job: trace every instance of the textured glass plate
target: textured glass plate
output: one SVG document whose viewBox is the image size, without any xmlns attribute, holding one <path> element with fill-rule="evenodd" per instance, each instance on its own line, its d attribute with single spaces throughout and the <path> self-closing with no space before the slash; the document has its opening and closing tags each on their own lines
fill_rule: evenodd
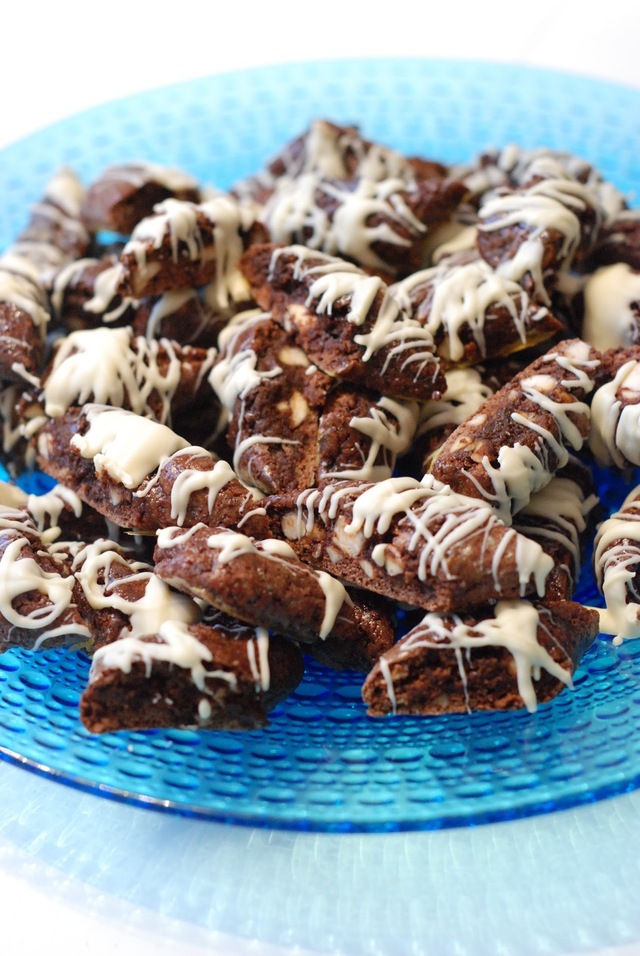
<svg viewBox="0 0 640 956">
<path fill-rule="evenodd" d="M 360 678 L 312 666 L 298 691 L 273 714 L 271 726 L 262 732 L 238 733 L 168 731 L 90 736 L 78 722 L 77 703 L 87 677 L 88 659 L 79 654 L 53 650 L 35 654 L 10 650 L 0 658 L 0 754 L 68 784 L 137 804 L 219 820 L 316 830 L 387 830 L 468 825 L 555 810 L 631 790 L 640 785 L 640 641 L 616 649 L 604 638 L 585 657 L 572 692 L 567 691 L 532 715 L 523 712 L 424 719 L 369 720 L 360 699 Z M 59 164 L 70 164 L 87 180 L 110 162 L 142 158 L 185 168 L 205 182 L 222 188 L 259 168 L 282 144 L 303 130 L 314 116 L 358 124 L 367 136 L 408 152 L 449 161 L 470 159 L 481 148 L 513 142 L 571 150 L 590 159 L 633 200 L 640 183 L 640 92 L 593 80 L 507 66 L 408 60 L 364 60 L 283 66 L 218 76 L 131 97 L 73 117 L 10 147 L 0 155 L 0 249 L 8 245 L 25 222 L 26 212 Z M 627 490 L 618 481 L 601 487 L 609 506 L 619 504 Z M 585 570 L 579 596 L 588 604 L 596 601 L 592 576 Z"/>
</svg>

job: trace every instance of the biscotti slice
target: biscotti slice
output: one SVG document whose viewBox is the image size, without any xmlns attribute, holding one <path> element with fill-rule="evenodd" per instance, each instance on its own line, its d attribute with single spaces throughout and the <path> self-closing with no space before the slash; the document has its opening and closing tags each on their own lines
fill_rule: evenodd
<svg viewBox="0 0 640 956">
<path fill-rule="evenodd" d="M 369 275 L 350 262 L 297 245 L 255 244 L 242 257 L 240 268 L 247 279 L 256 302 L 286 328 L 295 332 L 297 341 L 312 362 L 329 375 L 376 390 L 391 397 L 425 399 L 440 395 L 444 389 L 444 378 L 435 354 L 433 337 L 423 324 L 404 313 L 389 294 L 386 285 L 380 277 Z"/>
<path fill-rule="evenodd" d="M 448 169 L 440 162 L 418 157 L 408 157 L 399 151 L 364 137 L 358 127 L 341 125 L 323 118 L 312 120 L 308 128 L 291 140 L 270 159 L 263 170 L 248 179 L 234 185 L 232 192 L 243 195 L 251 195 L 263 201 L 281 178 L 296 178 L 307 173 L 313 173 L 346 181 L 361 176 L 376 181 L 390 178 L 398 179 L 409 185 L 415 184 L 416 179 L 445 178 Z"/>
<path fill-rule="evenodd" d="M 230 418 L 226 433 L 228 443 L 233 450 L 233 466 L 240 479 L 268 494 L 282 493 L 297 487 L 302 489 L 338 477 L 378 480 L 391 477 L 397 458 L 410 447 L 417 421 L 417 403 L 388 398 L 365 388 L 337 382 L 312 364 L 291 333 L 285 330 L 266 313 L 253 311 L 240 314 L 223 330 L 219 340 L 220 354 L 208 379 Z"/>
<path fill-rule="evenodd" d="M 343 479 L 366 482 L 387 480 L 395 474 L 397 459 L 411 450 L 417 426 L 419 410 L 417 402 L 392 398 L 367 389 L 342 383 L 334 386 L 329 393 L 319 421 L 317 484 Z"/>
<path fill-rule="evenodd" d="M 62 544 L 54 545 L 56 530 L 39 532 L 35 522 L 27 507 L 7 505 L 0 506 L 0 652 L 15 646 L 34 649 L 84 642 L 91 636 L 76 606 L 70 551 Z"/>
<path fill-rule="evenodd" d="M 570 601 L 546 603 L 501 600 L 494 607 L 465 615 L 428 614 L 389 651 L 383 655 L 365 681 L 362 694 L 371 716 L 398 714 L 431 715 L 526 708 L 533 713 L 538 704 L 552 699 L 566 686 L 570 686 L 577 664 L 598 634 L 598 612 Z"/>
<path fill-rule="evenodd" d="M 394 633 L 390 615 L 379 603 L 374 607 L 349 594 L 343 584 L 329 573 L 313 569 L 299 560 L 290 545 L 281 540 L 271 539 L 256 540 L 236 531 L 197 525 L 187 530 L 172 528 L 159 530 L 154 557 L 156 574 L 172 586 L 208 603 L 253 626 L 261 626 L 306 645 L 329 640 L 335 659 L 342 644 L 345 648 L 344 657 L 360 661 L 369 646 L 388 648 L 393 644 Z M 348 650 L 350 644 L 357 648 L 350 655 Z"/>
<path fill-rule="evenodd" d="M 591 405 L 591 417 L 592 425 L 589 437 L 589 446 L 597 462 L 602 466 L 627 471 L 640 464 L 640 344 L 626 349 L 612 349 L 603 353 L 601 371 L 598 384 L 593 394 Z"/>
<path fill-rule="evenodd" d="M 268 713 L 297 687 L 303 675 L 303 656 L 295 644 L 269 635 L 263 628 L 254 629 L 236 623 L 192 624 L 166 620 L 155 634 L 125 637 L 101 648 L 93 656 L 88 685 L 80 700 L 80 718 L 91 733 L 164 727 L 245 730 L 261 728 L 268 723 Z"/>
<path fill-rule="evenodd" d="M 157 204 L 170 198 L 197 203 L 201 199 L 199 183 L 191 176 L 182 170 L 147 162 L 114 163 L 106 168 L 88 186 L 82 200 L 81 215 L 88 228 L 94 231 L 106 230 L 128 236 L 140 220 L 151 214 Z"/>
<path fill-rule="evenodd" d="M 463 183 L 442 177 L 417 182 L 410 186 L 398 178 L 377 180 L 362 176 L 344 180 L 308 171 L 296 177 L 284 177 L 276 182 L 273 193 L 266 202 L 260 217 L 272 241 L 289 245 L 299 244 L 349 260 L 364 268 L 391 276 L 406 275 L 420 266 L 426 239 L 432 228 L 448 220 L 466 193 Z"/>
<path fill-rule="evenodd" d="M 532 494 L 544 486 L 556 471 L 567 463 L 570 452 L 581 449 L 590 430 L 590 410 L 586 400 L 595 385 L 600 362 L 600 354 L 578 338 L 560 342 L 528 366 L 510 382 L 486 400 L 474 415 L 455 430 L 442 446 L 433 464 L 433 475 L 459 492 L 491 502 L 505 522 L 528 502 Z"/>
<path fill-rule="evenodd" d="M 115 328 L 105 327 L 76 331 L 57 341 L 52 356 L 41 377 L 39 389 L 33 389 L 27 401 L 30 410 L 33 399 L 41 401 L 44 415 L 55 418 L 74 408 L 90 402 L 124 408 L 172 427 L 181 422 L 191 423 L 194 412 L 207 407 L 209 419 L 208 435 L 217 431 L 219 417 L 218 402 L 206 379 L 217 354 L 214 348 L 206 350 L 164 339 L 148 341 L 144 336 L 136 336 L 130 327 Z M 192 441 L 196 437 L 192 431 L 184 435 Z"/>
<path fill-rule="evenodd" d="M 605 608 L 601 612 L 600 626 L 603 633 L 613 635 L 613 644 L 621 644 L 624 640 L 640 638 L 640 486 L 636 486 L 629 494 L 619 509 L 600 524 L 595 538 L 593 559 L 596 581 L 605 601 Z"/>
<path fill-rule="evenodd" d="M 200 521 L 234 527 L 244 520 L 246 532 L 261 535 L 268 529 L 258 495 L 239 482 L 230 465 L 202 447 L 193 446 L 165 425 L 113 406 L 85 405 L 45 422 L 34 437 L 39 465 L 43 471 L 76 492 L 80 498 L 121 528 L 154 533 L 158 528 L 173 525 L 189 526 Z"/>
<path fill-rule="evenodd" d="M 432 333 L 443 367 L 473 365 L 538 344 L 562 330 L 563 325 L 544 305 L 532 299 L 518 283 L 501 275 L 475 252 L 447 256 L 437 265 L 416 272 L 390 287 L 390 293 L 406 312 L 423 323 Z"/>
<path fill-rule="evenodd" d="M 220 307 L 248 299 L 246 286 L 237 268 L 241 255 L 251 240 L 265 237 L 265 231 L 257 222 L 257 208 L 222 194 L 199 204 L 169 198 L 155 207 L 153 214 L 140 220 L 120 255 L 122 270 L 117 290 L 122 295 L 137 298 L 214 283 Z"/>
<path fill-rule="evenodd" d="M 203 616 L 200 606 L 186 594 L 173 589 L 156 574 L 152 565 L 138 558 L 135 553 L 109 538 L 102 538 L 90 543 L 78 545 L 74 550 L 71 568 L 77 584 L 74 593 L 79 612 L 91 635 L 89 646 L 92 651 L 123 637 L 140 636 L 156 632 L 163 622 L 170 620 L 190 624 L 199 622 Z"/>
<path fill-rule="evenodd" d="M 289 142 L 270 159 L 262 170 L 234 184 L 232 194 L 265 204 L 282 180 L 291 181 L 312 173 L 320 178 L 346 181 L 364 179 L 376 182 L 389 179 L 397 180 L 407 188 L 414 188 L 418 182 L 433 180 L 442 180 L 449 176 L 449 170 L 444 164 L 429 158 L 414 156 L 409 157 L 397 150 L 365 138 L 358 127 L 340 125 L 319 117 L 310 123 L 308 128 Z"/>
<path fill-rule="evenodd" d="M 375 483 L 338 481 L 288 497 L 275 495 L 262 502 L 274 536 L 285 538 L 302 560 L 316 568 L 328 571 L 350 584 L 426 610 L 446 611 L 476 606 L 494 599 L 518 597 L 533 592 L 542 596 L 553 562 L 538 544 L 508 528 L 486 502 L 458 494 L 429 475 L 420 481 L 407 477 L 397 477 Z"/>
<path fill-rule="evenodd" d="M 272 319 L 268 313 L 254 310 L 237 315 L 222 332 L 219 341 L 219 355 L 208 379 L 225 412 L 227 421 L 226 440 L 233 453 L 233 466 L 240 479 L 268 494 L 315 485 L 318 463 L 319 417 L 334 380 L 314 366 L 297 344 L 293 336 Z"/>
</svg>

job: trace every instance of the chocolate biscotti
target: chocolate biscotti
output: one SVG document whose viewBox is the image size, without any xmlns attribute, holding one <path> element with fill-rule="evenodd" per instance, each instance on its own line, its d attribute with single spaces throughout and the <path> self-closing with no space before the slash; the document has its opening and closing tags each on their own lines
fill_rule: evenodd
<svg viewBox="0 0 640 956">
<path fill-rule="evenodd" d="M 309 656 L 327 667 L 352 670 L 372 717 L 536 708 L 570 687 L 576 668 L 601 628 L 618 642 L 639 637 L 637 494 L 608 516 L 598 502 L 598 469 L 612 469 L 626 478 L 638 462 L 637 212 L 589 162 L 562 151 L 508 147 L 486 150 L 465 164 L 403 154 L 349 126 L 319 118 L 227 191 L 201 183 L 188 172 L 141 161 L 113 163 L 85 184 L 73 170 L 58 170 L 26 217 L 26 227 L 0 258 L 0 412 L 3 459 L 13 479 L 36 466 L 56 485 L 48 495 L 27 496 L 11 482 L 0 493 L 1 647 L 82 646 L 93 661 L 79 712 L 90 733 L 160 727 L 252 729 L 265 726 L 274 707 L 299 685 Z M 575 601 L 581 566 L 600 519 L 595 545 L 596 574 L 606 608 L 596 611 Z"/>
</svg>

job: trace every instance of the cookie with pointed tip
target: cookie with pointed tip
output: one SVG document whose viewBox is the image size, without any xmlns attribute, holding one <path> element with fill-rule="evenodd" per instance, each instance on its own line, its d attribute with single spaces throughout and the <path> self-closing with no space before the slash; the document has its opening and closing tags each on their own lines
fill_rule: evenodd
<svg viewBox="0 0 640 956">
<path fill-rule="evenodd" d="M 601 361 L 600 353 L 579 339 L 561 341 L 515 376 L 510 382 L 487 399 L 473 416 L 455 429 L 442 446 L 433 464 L 433 475 L 459 492 L 489 501 L 506 522 L 527 503 L 534 492 L 544 487 L 556 471 L 567 463 L 571 451 L 579 451 L 585 442 L 590 426 L 590 410 L 587 400 L 595 385 Z"/>
<path fill-rule="evenodd" d="M 542 596 L 553 563 L 539 545 L 507 527 L 488 504 L 457 493 L 428 475 L 420 481 L 407 477 L 397 477 L 374 483 L 339 481 L 288 496 L 272 496 L 263 502 L 275 536 L 285 538 L 300 558 L 313 567 L 328 571 L 350 584 L 426 610 L 448 610 L 472 607 L 500 597 L 517 597 L 534 592 Z"/>
<path fill-rule="evenodd" d="M 437 265 L 416 272 L 391 286 L 390 293 L 407 313 L 422 321 L 432 333 L 443 367 L 474 365 L 525 349 L 549 339 L 563 330 L 563 324 L 553 316 L 547 307 L 532 299 L 518 283 L 501 275 L 474 251 L 450 255 Z"/>
<path fill-rule="evenodd" d="M 250 203 L 243 203 L 222 194 L 199 204 L 170 198 L 154 207 L 154 211 L 137 224 L 120 255 L 122 270 L 116 292 L 137 299 L 147 295 L 154 295 L 215 283 L 217 304 L 228 306 L 247 299 L 246 285 L 237 267 L 242 253 L 251 241 L 264 240 L 266 233 L 257 221 L 258 208 Z"/>
<path fill-rule="evenodd" d="M 3 570 L 0 583 L 0 651 L 17 646 L 31 649 L 60 646 L 86 641 L 91 635 L 78 610 L 75 599 L 75 581 L 72 571 L 72 554 L 67 546 L 53 544 L 57 536 L 56 529 L 40 532 L 27 507 L 17 504 L 0 506 L 0 560 Z"/>
<path fill-rule="evenodd" d="M 152 213 L 155 206 L 169 198 L 197 203 L 201 199 L 199 184 L 193 177 L 181 170 L 147 162 L 117 163 L 107 167 L 87 187 L 81 206 L 81 217 L 92 231 L 106 230 L 128 236 L 140 220 Z"/>
<path fill-rule="evenodd" d="M 548 603 L 500 600 L 494 607 L 467 614 L 429 614 L 383 655 L 365 680 L 362 693 L 369 715 L 380 717 L 388 714 L 433 715 L 526 708 L 532 712 L 572 683 L 572 677 L 581 658 L 596 638 L 598 631 L 598 612 L 570 601 Z"/>
<path fill-rule="evenodd" d="M 75 491 L 82 500 L 120 527 L 143 533 L 155 533 L 158 528 L 174 525 L 189 526 L 200 521 L 234 527 L 242 521 L 246 532 L 264 536 L 269 527 L 258 496 L 241 484 L 230 466 L 203 447 L 193 446 L 165 425 L 113 406 L 88 405 L 72 409 L 59 417 L 46 420 L 33 439 L 39 465 L 43 471 Z"/>
<path fill-rule="evenodd" d="M 312 363 L 331 376 L 376 390 L 390 397 L 424 399 L 441 395 L 445 385 L 431 332 L 420 322 L 406 314 L 389 294 L 386 284 L 379 277 L 370 275 L 345 260 L 296 245 L 255 244 L 243 255 L 240 266 L 249 284 L 256 302 L 286 328 L 294 331 L 297 341 Z"/>
<path fill-rule="evenodd" d="M 387 398 L 369 389 L 340 382 L 313 366 L 291 332 L 286 331 L 266 313 L 251 311 L 237 316 L 222 333 L 219 344 L 220 352 L 209 379 L 229 418 L 226 434 L 227 441 L 233 452 L 233 465 L 240 479 L 268 494 L 309 487 L 337 477 L 377 480 L 391 476 L 398 456 L 409 448 L 417 421 L 416 403 Z"/>
<path fill-rule="evenodd" d="M 162 727 L 237 730 L 258 729 L 268 724 L 268 712 L 295 690 L 303 675 L 303 658 L 298 646 L 277 637 L 270 637 L 266 631 L 223 619 L 212 625 L 200 623 L 188 625 L 170 620 L 162 624 L 157 633 L 138 637 L 125 637 L 98 650 L 93 656 L 88 685 L 80 700 L 80 717 L 86 728 L 93 733 Z"/>
<path fill-rule="evenodd" d="M 282 540 L 270 539 L 256 540 L 234 530 L 197 525 L 190 529 L 169 528 L 159 531 L 154 556 L 156 574 L 172 586 L 208 603 L 253 626 L 262 626 L 305 645 L 329 642 L 324 655 L 327 660 L 346 661 L 366 670 L 376 655 L 393 645 L 394 633 L 390 615 L 379 602 L 373 606 L 346 590 L 345 586 L 330 573 L 313 569 L 299 560 L 291 546 Z"/>
</svg>

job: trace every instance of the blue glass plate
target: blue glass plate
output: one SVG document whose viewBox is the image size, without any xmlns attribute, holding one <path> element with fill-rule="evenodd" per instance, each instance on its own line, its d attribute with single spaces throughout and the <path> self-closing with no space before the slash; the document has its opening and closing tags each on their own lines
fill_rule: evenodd
<svg viewBox="0 0 640 956">
<path fill-rule="evenodd" d="M 0 752 L 3 757 L 76 787 L 149 807 L 225 821 L 314 830 L 375 831 L 467 825 L 551 811 L 621 793 L 640 785 L 640 640 L 617 649 L 601 638 L 585 657 L 572 692 L 567 691 L 532 715 L 522 712 L 421 719 L 371 720 L 360 700 L 360 678 L 311 665 L 299 690 L 274 713 L 269 729 L 248 733 L 166 731 L 90 736 L 79 723 L 76 706 L 87 677 L 88 659 L 81 654 L 53 650 L 35 654 L 13 650 L 0 657 Z M 317 116 L 360 125 L 365 135 L 407 152 L 450 161 L 467 160 L 484 147 L 512 142 L 570 150 L 589 159 L 632 199 L 640 184 L 640 91 L 579 77 L 500 65 L 395 59 L 321 62 L 239 72 L 169 87 L 102 106 L 52 126 L 4 150 L 0 158 L 0 249 L 10 244 L 53 171 L 66 162 L 88 180 L 110 162 L 141 158 L 182 167 L 207 183 L 223 188 L 253 171 Z M 620 503 L 627 489 L 613 480 L 601 489 L 611 508 Z M 587 604 L 597 601 L 592 575 L 586 567 L 578 596 Z"/>
</svg>

